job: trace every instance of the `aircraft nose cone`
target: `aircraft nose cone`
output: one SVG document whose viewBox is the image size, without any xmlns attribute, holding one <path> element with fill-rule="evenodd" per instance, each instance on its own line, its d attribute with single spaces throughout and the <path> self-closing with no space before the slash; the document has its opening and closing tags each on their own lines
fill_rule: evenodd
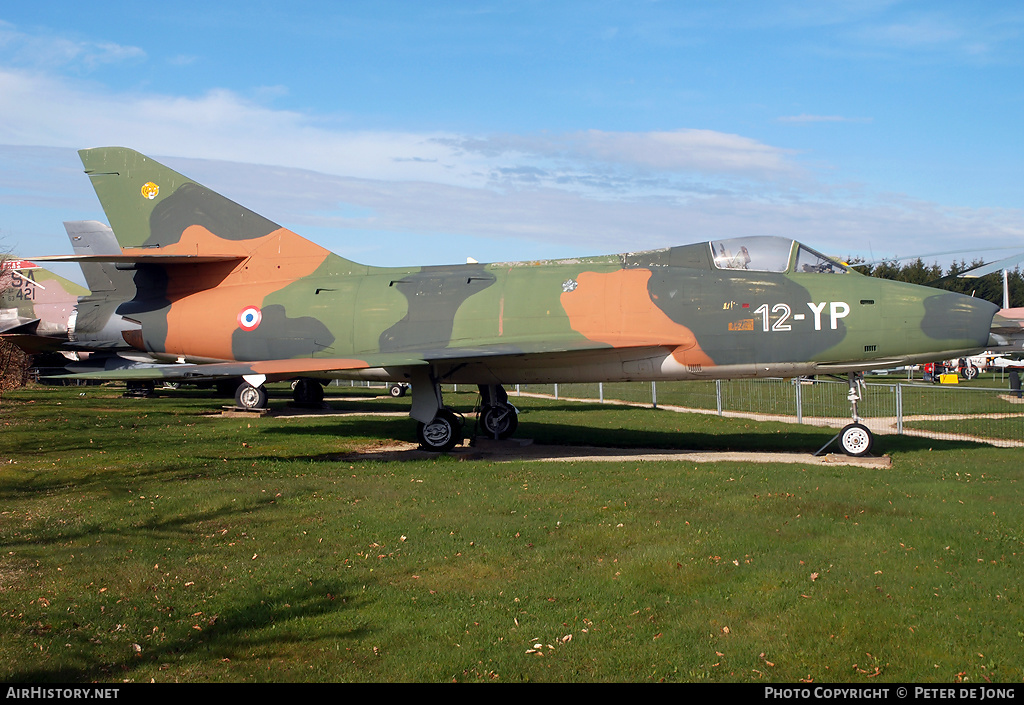
<svg viewBox="0 0 1024 705">
<path fill-rule="evenodd" d="M 925 314 L 921 324 L 923 331 L 928 337 L 939 340 L 955 340 L 970 341 L 971 345 L 981 347 L 987 344 L 993 317 L 998 310 L 998 306 L 985 300 L 954 293 L 943 293 L 928 297 L 924 302 Z"/>
</svg>

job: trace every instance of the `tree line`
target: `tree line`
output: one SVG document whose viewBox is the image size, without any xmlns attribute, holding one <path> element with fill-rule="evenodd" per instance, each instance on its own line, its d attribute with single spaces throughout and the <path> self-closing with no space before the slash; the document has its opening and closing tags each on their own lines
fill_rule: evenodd
<svg viewBox="0 0 1024 705">
<path fill-rule="evenodd" d="M 894 261 L 885 261 L 873 264 L 858 263 L 858 260 L 848 261 L 854 269 L 866 275 L 886 279 L 930 286 L 987 300 L 1002 306 L 1003 302 L 1002 272 L 997 272 L 976 278 L 960 278 L 959 274 L 984 264 L 982 260 L 953 262 L 945 271 L 938 263 L 927 265 L 920 257 L 904 264 Z M 1017 268 L 1008 272 L 1008 285 L 1010 297 L 1010 307 L 1024 307 L 1024 274 Z"/>
</svg>

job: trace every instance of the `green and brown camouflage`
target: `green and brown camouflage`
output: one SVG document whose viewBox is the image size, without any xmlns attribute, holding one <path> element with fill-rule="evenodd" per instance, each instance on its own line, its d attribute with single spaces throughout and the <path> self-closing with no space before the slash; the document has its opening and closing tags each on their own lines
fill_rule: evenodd
<svg viewBox="0 0 1024 705">
<path fill-rule="evenodd" d="M 117 313 L 139 325 L 124 338 L 137 349 L 174 364 L 145 374 L 184 378 L 190 375 L 243 375 L 255 387 L 272 379 L 346 377 L 413 382 L 413 418 L 428 425 L 441 414 L 440 382 L 472 383 L 490 391 L 496 404 L 504 399 L 499 384 L 792 376 L 851 372 L 957 357 L 988 347 L 995 304 L 924 287 L 866 277 L 792 240 L 773 236 L 721 239 L 653 251 L 561 260 L 418 267 L 370 267 L 338 256 L 139 153 L 120 147 L 79 152 L 122 251 L 110 259 L 133 271 L 131 299 L 118 305 Z"/>
</svg>

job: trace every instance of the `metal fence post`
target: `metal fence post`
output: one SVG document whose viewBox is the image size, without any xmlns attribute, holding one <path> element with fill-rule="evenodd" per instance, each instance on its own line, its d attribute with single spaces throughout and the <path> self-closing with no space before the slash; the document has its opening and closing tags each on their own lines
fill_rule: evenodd
<svg viewBox="0 0 1024 705">
<path fill-rule="evenodd" d="M 656 381 L 651 381 L 652 407 L 657 409 L 657 396 Z"/>
<path fill-rule="evenodd" d="M 797 421 L 798 425 L 803 423 L 802 414 L 802 386 L 800 377 L 795 377 L 793 380 L 795 387 L 795 398 Z"/>
<path fill-rule="evenodd" d="M 559 387 L 557 383 L 555 383 L 554 386 L 554 397 L 557 401 L 559 398 Z"/>
<path fill-rule="evenodd" d="M 722 391 L 722 379 L 716 379 L 716 388 L 717 410 L 718 415 L 721 416 L 723 415 Z"/>
<path fill-rule="evenodd" d="M 599 402 L 603 404 L 604 403 L 603 382 L 598 382 L 599 388 Z"/>
<path fill-rule="evenodd" d="M 903 435 L 903 411 L 902 394 L 903 384 L 896 384 L 896 408 L 897 430 L 898 435 Z"/>
</svg>

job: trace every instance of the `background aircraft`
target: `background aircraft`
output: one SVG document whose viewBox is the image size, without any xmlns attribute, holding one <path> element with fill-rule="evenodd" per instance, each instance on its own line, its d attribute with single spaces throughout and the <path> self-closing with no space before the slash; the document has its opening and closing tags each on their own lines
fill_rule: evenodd
<svg viewBox="0 0 1024 705">
<path fill-rule="evenodd" d="M 135 297 L 134 273 L 105 260 L 102 255 L 121 255 L 121 249 L 111 229 L 97 221 L 71 221 L 64 225 L 76 255 L 85 256 L 79 263 L 89 288 L 85 288 L 50 272 L 27 260 L 10 260 L 5 263 L 5 275 L 0 281 L 0 335 L 32 355 L 58 353 L 66 359 L 60 362 L 45 357 L 43 369 L 62 369 L 75 373 L 138 370 L 169 364 L 137 350 L 126 343 L 125 332 L 139 329 L 137 325 L 119 315 L 115 310 Z M 152 390 L 153 381 L 128 381 L 129 394 L 147 393 Z M 240 381 L 234 380 L 205 380 L 218 385 L 218 390 L 232 396 Z"/>
<path fill-rule="evenodd" d="M 425 448 L 447 451 L 461 440 L 461 422 L 442 402 L 441 382 L 474 383 L 481 389 L 483 428 L 499 438 L 516 428 L 516 414 L 503 389 L 504 384 L 793 376 L 834 373 L 850 374 L 854 421 L 840 435 L 845 452 L 862 455 L 871 449 L 871 434 L 856 421 L 856 376 L 860 371 L 964 356 L 989 347 L 995 304 L 958 294 L 867 277 L 790 239 L 770 237 L 713 240 L 655 251 L 552 261 L 385 268 L 365 266 L 338 256 L 136 152 L 120 147 L 79 152 L 121 248 L 120 253 L 44 259 L 112 262 L 132 275 L 131 285 L 115 285 L 116 313 L 131 324 L 121 335 L 135 349 L 172 364 L 137 370 L 90 373 L 104 379 L 243 377 L 235 398 L 242 407 L 266 405 L 266 380 L 343 377 L 411 382 L 418 439 Z"/>
<path fill-rule="evenodd" d="M 3 262 L 0 271 L 0 332 L 12 339 L 19 338 L 26 352 L 40 352 L 54 349 L 68 339 L 69 324 L 73 322 L 78 297 L 89 292 L 79 285 L 41 267 L 36 263 L 28 260 L 8 259 Z"/>
</svg>

